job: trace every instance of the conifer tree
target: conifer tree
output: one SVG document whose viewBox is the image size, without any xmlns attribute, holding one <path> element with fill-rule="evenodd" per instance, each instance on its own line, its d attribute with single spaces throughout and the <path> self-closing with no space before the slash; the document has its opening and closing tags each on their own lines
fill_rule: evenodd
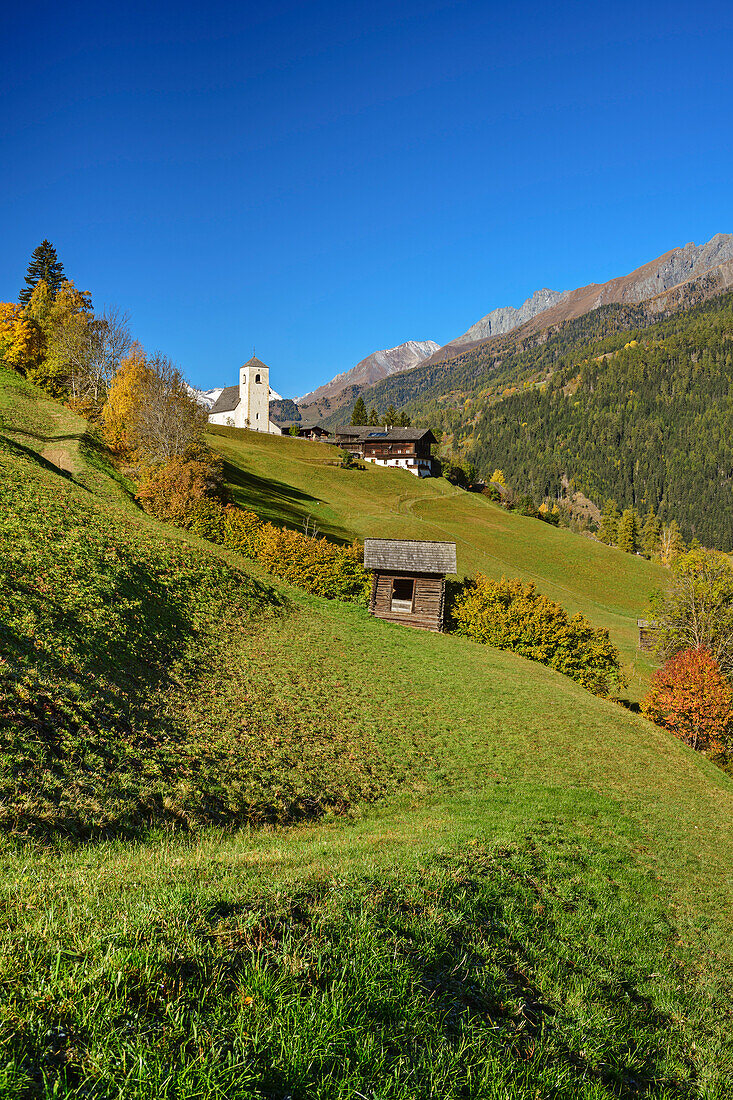
<svg viewBox="0 0 733 1100">
<path fill-rule="evenodd" d="M 624 510 L 618 525 L 618 535 L 617 542 L 618 548 L 629 553 L 636 553 L 639 547 L 639 527 L 637 514 L 633 508 L 628 508 Z"/>
<path fill-rule="evenodd" d="M 19 301 L 21 305 L 27 306 L 35 288 L 40 281 L 45 281 L 51 298 L 55 298 L 57 292 L 65 280 L 63 265 L 59 260 L 55 249 L 49 241 L 44 239 L 34 251 L 29 264 L 25 278 L 25 285 L 20 292 Z"/>
<path fill-rule="evenodd" d="M 393 427 L 397 422 L 397 412 L 394 406 L 390 404 L 385 415 L 385 419 L 387 427 Z"/>
<path fill-rule="evenodd" d="M 604 505 L 602 512 L 598 535 L 599 540 L 609 545 L 616 545 L 618 538 L 619 514 L 615 500 L 609 498 Z"/>
<path fill-rule="evenodd" d="M 369 413 L 368 420 L 368 426 L 378 426 L 379 422 L 378 414 L 376 407 L 372 406 Z"/>
<path fill-rule="evenodd" d="M 367 424 L 367 413 L 365 404 L 362 396 L 359 396 L 354 406 L 351 421 L 351 425 L 358 426 L 363 426 Z"/>
<path fill-rule="evenodd" d="M 641 536 L 641 545 L 642 551 L 646 557 L 650 559 L 659 552 L 660 544 L 661 525 L 657 516 L 654 511 L 650 508 L 645 518 Z"/>
<path fill-rule="evenodd" d="M 401 411 L 398 418 L 398 426 L 403 427 L 411 427 L 411 420 L 409 416 L 403 411 Z"/>
</svg>

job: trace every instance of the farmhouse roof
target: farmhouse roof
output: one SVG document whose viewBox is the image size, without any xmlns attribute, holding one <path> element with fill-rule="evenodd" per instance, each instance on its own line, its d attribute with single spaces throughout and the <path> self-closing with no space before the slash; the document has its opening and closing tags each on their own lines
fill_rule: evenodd
<svg viewBox="0 0 733 1100">
<path fill-rule="evenodd" d="M 364 545 L 364 567 L 371 570 L 385 570 L 412 573 L 455 574 L 457 570 L 455 543 L 430 541 L 378 539 L 366 539 Z"/>
<path fill-rule="evenodd" d="M 238 384 L 233 386 L 225 387 L 210 410 L 209 415 L 216 413 L 222 413 L 234 411 L 238 405 L 240 400 L 240 393 Z"/>
<path fill-rule="evenodd" d="M 296 426 L 300 429 L 304 429 L 308 430 L 318 428 L 327 431 L 319 421 L 302 420 L 298 421 L 294 420 L 284 420 L 282 421 L 278 421 L 279 426 L 285 429 Z"/>
<path fill-rule="evenodd" d="M 361 443 L 371 439 L 403 442 L 418 441 L 429 435 L 435 440 L 430 429 L 417 427 L 403 427 L 386 429 L 378 426 L 345 426 L 336 429 L 336 434 L 358 439 Z"/>
</svg>

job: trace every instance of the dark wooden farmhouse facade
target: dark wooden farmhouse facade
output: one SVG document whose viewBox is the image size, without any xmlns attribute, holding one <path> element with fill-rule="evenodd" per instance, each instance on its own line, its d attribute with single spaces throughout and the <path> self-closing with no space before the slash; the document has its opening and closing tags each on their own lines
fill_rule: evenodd
<svg viewBox="0 0 733 1100">
<path fill-rule="evenodd" d="M 350 426 L 336 429 L 336 445 L 368 462 L 380 465 L 405 469 L 419 477 L 432 476 L 433 464 L 431 456 L 431 446 L 437 442 L 432 432 L 424 428 L 387 428 Z"/>
<path fill-rule="evenodd" d="M 370 609 L 371 613 L 389 621 L 435 631 L 442 631 L 444 623 L 445 585 L 446 574 L 456 574 L 456 547 L 454 543 L 406 540 L 366 539 L 364 546 L 364 565 L 373 575 Z"/>
<path fill-rule="evenodd" d="M 315 422 L 299 421 L 287 421 L 278 423 L 283 435 L 297 435 L 298 438 L 308 439 L 314 441 L 329 441 L 330 434 L 328 430 L 321 425 Z M 297 428 L 297 433 L 292 430 Z"/>
</svg>

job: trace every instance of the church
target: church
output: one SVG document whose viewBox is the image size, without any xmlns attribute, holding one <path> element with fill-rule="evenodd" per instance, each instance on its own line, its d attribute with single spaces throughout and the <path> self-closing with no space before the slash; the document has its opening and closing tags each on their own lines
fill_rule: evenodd
<svg viewBox="0 0 733 1100">
<path fill-rule="evenodd" d="M 224 388 L 209 413 L 209 423 L 214 424 L 242 428 L 278 435 L 282 434 L 280 427 L 269 419 L 269 408 L 271 391 L 269 384 L 269 368 L 254 356 L 240 368 L 239 385 Z"/>
</svg>

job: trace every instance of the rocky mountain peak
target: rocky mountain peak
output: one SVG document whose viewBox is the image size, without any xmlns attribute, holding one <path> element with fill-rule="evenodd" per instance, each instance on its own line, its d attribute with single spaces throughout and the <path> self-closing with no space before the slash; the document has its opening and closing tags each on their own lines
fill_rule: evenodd
<svg viewBox="0 0 733 1100">
<path fill-rule="evenodd" d="M 458 345 L 472 343 L 495 335 L 499 335 L 510 331 L 562 300 L 569 292 L 559 292 L 544 287 L 536 291 L 519 307 L 501 307 L 492 311 L 473 325 L 452 343 Z"/>
<path fill-rule="evenodd" d="M 351 369 L 336 376 L 328 383 L 297 399 L 299 405 L 310 404 L 326 398 L 330 399 L 349 386 L 367 386 L 393 374 L 402 372 L 417 366 L 439 350 L 439 345 L 433 341 L 417 341 L 411 340 L 392 348 L 379 350 L 372 353 Z"/>
</svg>

